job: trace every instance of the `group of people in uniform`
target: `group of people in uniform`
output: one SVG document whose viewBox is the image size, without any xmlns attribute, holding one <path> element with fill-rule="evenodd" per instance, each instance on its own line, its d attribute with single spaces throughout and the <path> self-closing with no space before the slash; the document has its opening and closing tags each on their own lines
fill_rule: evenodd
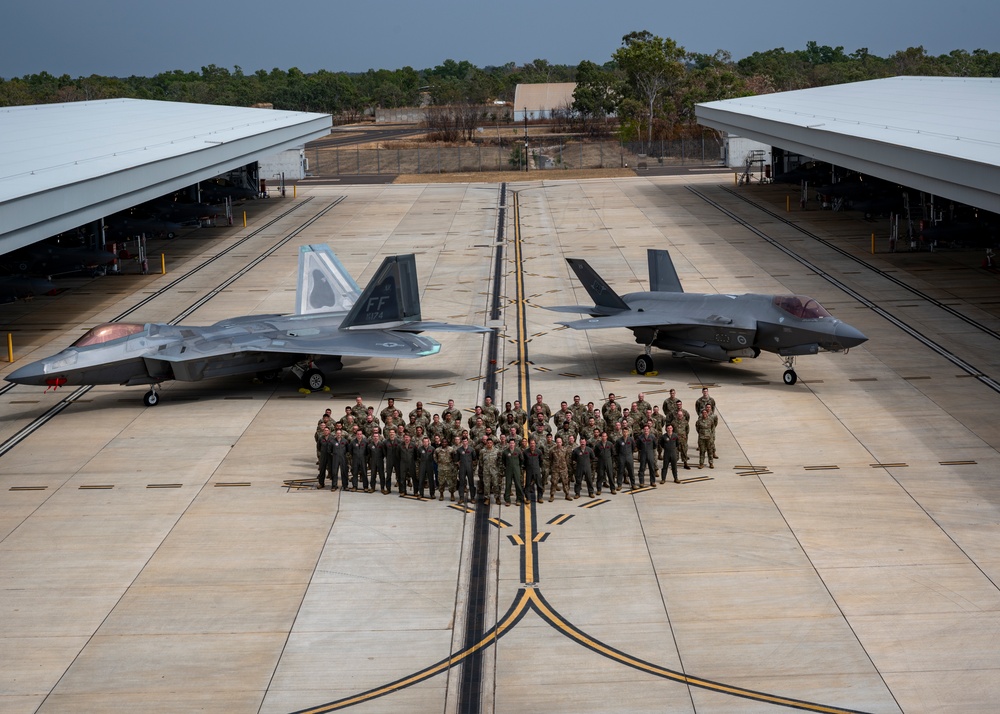
<svg viewBox="0 0 1000 714">
<path fill-rule="evenodd" d="M 447 491 L 453 503 L 491 502 L 510 504 L 513 490 L 518 507 L 524 500 L 542 501 L 547 487 L 551 503 L 559 490 L 567 501 L 580 497 L 585 482 L 589 497 L 618 493 L 628 484 L 629 489 L 645 488 L 647 473 L 651 488 L 666 482 L 668 470 L 674 482 L 679 483 L 678 468 L 690 469 L 688 442 L 693 428 L 697 438 L 698 468 L 713 468 L 716 455 L 715 436 L 718 417 L 714 399 L 704 387 L 693 417 L 671 388 L 661 407 L 650 404 L 642 393 L 627 407 L 612 393 L 599 409 L 593 402 L 582 404 L 579 394 L 553 411 L 539 393 L 528 411 L 518 401 L 506 403 L 502 412 L 488 395 L 467 417 L 450 398 L 442 412 L 430 413 L 419 400 L 405 418 L 392 397 L 378 414 L 359 397 L 338 419 L 329 408 L 319 421 L 315 432 L 318 487 L 323 490 L 329 478 L 332 491 L 341 490 L 391 494 L 394 485 L 399 497 L 413 496 L 443 500 Z"/>
</svg>

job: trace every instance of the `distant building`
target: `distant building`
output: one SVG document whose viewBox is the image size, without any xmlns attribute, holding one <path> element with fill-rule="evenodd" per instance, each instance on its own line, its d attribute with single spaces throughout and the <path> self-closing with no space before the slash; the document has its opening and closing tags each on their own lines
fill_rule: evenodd
<svg viewBox="0 0 1000 714">
<path fill-rule="evenodd" d="M 560 83 L 521 84 L 516 85 L 513 112 L 514 121 L 524 121 L 526 113 L 529 120 L 544 119 L 551 118 L 554 111 L 566 109 L 573 105 L 573 94 L 577 84 L 572 82 Z"/>
</svg>

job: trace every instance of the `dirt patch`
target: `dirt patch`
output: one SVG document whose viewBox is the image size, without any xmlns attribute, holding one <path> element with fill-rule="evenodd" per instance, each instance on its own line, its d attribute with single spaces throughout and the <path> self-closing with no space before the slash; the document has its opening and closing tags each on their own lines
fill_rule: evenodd
<svg viewBox="0 0 1000 714">
<path fill-rule="evenodd" d="M 637 174 L 631 169 L 587 169 L 565 170 L 557 169 L 524 171 L 442 173 L 404 174 L 397 177 L 393 182 L 397 184 L 450 183 L 492 183 L 547 180 L 570 180 L 633 177 Z"/>
</svg>

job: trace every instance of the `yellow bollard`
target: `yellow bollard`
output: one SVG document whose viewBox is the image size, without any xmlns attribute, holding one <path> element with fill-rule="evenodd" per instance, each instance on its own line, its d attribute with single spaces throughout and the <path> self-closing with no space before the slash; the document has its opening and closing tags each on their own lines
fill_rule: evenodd
<svg viewBox="0 0 1000 714">
<path fill-rule="evenodd" d="M 14 362 L 12 335 L 13 334 L 9 333 L 7 335 L 8 359 L 9 364 Z"/>
<path fill-rule="evenodd" d="M 293 185 L 293 198 L 296 198 L 297 194 L 297 185 Z"/>
<path fill-rule="evenodd" d="M 246 211 L 244 211 L 243 214 L 243 227 L 246 228 L 247 226 L 247 220 Z"/>
<path fill-rule="evenodd" d="M 165 254 L 161 252 L 161 274 L 165 275 L 166 274 L 165 263 Z"/>
<path fill-rule="evenodd" d="M 786 194 L 786 212 L 790 212 L 790 196 Z"/>
<path fill-rule="evenodd" d="M 873 232 L 871 235 L 871 252 L 874 256 L 875 252 L 875 235 Z"/>
<path fill-rule="evenodd" d="M 734 173 L 734 186 L 738 186 L 738 174 L 736 173 Z"/>
</svg>

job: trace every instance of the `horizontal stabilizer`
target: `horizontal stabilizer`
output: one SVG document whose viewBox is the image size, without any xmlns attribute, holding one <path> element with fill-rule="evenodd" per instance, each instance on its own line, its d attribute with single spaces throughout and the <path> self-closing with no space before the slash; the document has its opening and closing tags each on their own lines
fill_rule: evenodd
<svg viewBox="0 0 1000 714">
<path fill-rule="evenodd" d="M 449 332 L 462 332 L 479 333 L 490 332 L 490 328 L 477 325 L 456 324 L 432 321 L 418 321 L 416 322 L 408 322 L 398 327 L 393 328 L 393 332 L 421 332 L 426 331 Z"/>
<path fill-rule="evenodd" d="M 654 292 L 684 292 L 680 282 L 671 258 L 667 250 L 648 249 L 647 253 L 650 290 Z"/>
<path fill-rule="evenodd" d="M 544 309 L 557 312 L 580 314 L 607 315 L 618 314 L 623 310 L 614 310 L 607 308 L 603 308 L 595 306 L 585 306 L 577 305 L 575 306 L 540 306 Z"/>
<path fill-rule="evenodd" d="M 632 311 L 628 311 L 613 315 L 593 317 L 574 321 L 557 323 L 576 330 L 603 329 L 607 328 L 668 327 L 673 324 L 661 314 Z"/>
<path fill-rule="evenodd" d="M 613 310 L 629 310 L 629 306 L 621 298 L 596 272 L 586 261 L 581 259 L 567 258 L 567 261 L 594 302 L 596 306 Z"/>
</svg>

